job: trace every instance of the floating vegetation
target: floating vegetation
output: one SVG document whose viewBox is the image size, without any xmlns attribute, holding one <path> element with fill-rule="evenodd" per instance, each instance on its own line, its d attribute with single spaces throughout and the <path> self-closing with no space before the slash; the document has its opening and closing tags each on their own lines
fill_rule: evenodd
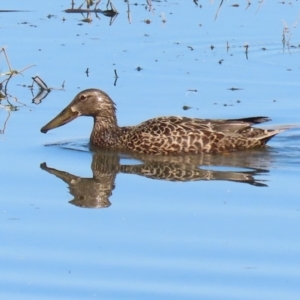
<svg viewBox="0 0 300 300">
<path fill-rule="evenodd" d="M 4 13 L 17 12 L 29 12 L 26 10 L 0 10 L 0 13 Z"/>
<path fill-rule="evenodd" d="M 232 88 L 228 88 L 228 90 L 235 91 L 239 90 L 243 90 L 244 89 L 240 88 L 230 87 Z"/>
<path fill-rule="evenodd" d="M 32 99 L 32 103 L 37 104 L 37 105 L 41 103 L 43 99 L 45 99 L 50 92 L 55 89 L 56 90 L 64 90 L 64 81 L 62 84 L 61 88 L 56 88 L 48 87 L 46 83 L 38 76 L 34 76 L 36 77 L 32 77 L 33 81 L 32 85 L 30 86 L 31 90 L 32 91 L 33 91 L 33 87 L 34 83 L 38 85 L 39 89 L 39 90 L 38 94 L 34 96 L 32 92 L 32 95 L 35 97 Z"/>
<path fill-rule="evenodd" d="M 188 110 L 192 108 L 193 107 L 187 106 L 189 105 L 185 105 L 181 108 L 184 110 Z"/>
<path fill-rule="evenodd" d="M 224 2 L 224 0 L 221 0 L 215 16 L 215 21 L 217 18 L 219 13 L 222 6 Z M 260 0 L 259 3 L 259 5 L 257 11 L 259 10 L 264 2 L 264 0 Z M 250 0 L 246 0 L 247 4 L 246 9 L 248 9 L 251 4 L 251 1 Z M 240 7 L 240 4 L 232 4 L 231 7 L 236 7 L 234 8 Z M 215 1 L 211 0 L 211 4 L 212 3 Z M 196 5 L 198 4 L 194 1 L 196 4 Z"/>
<path fill-rule="evenodd" d="M 164 13 L 160 13 L 162 14 L 160 15 L 162 19 L 162 23 L 166 23 L 167 21 L 165 17 Z"/>
<path fill-rule="evenodd" d="M 28 66 L 20 70 L 16 70 L 12 68 L 9 60 L 8 55 L 4 47 L 0 47 L 0 58 L 2 54 L 3 55 L 7 64 L 9 71 L 1 73 L 0 72 L 0 76 L 2 76 L 6 78 L 0 82 L 0 108 L 3 108 L 8 113 L 6 118 L 5 119 L 3 125 L 1 130 L 0 128 L 0 134 L 4 134 L 5 132 L 6 127 L 12 111 L 17 111 L 19 106 L 26 106 L 26 105 L 18 101 L 18 99 L 12 95 L 7 92 L 8 88 L 8 83 L 10 82 L 11 78 L 15 76 L 16 75 L 23 75 L 22 73 L 29 68 L 33 66 L 33 65 Z M 18 104 L 13 104 L 13 102 L 17 103 Z"/>
<path fill-rule="evenodd" d="M 287 47 L 289 51 L 290 45 L 290 41 L 292 34 L 292 33 L 287 23 L 283 20 L 283 24 L 282 39 L 283 50 L 284 52 L 286 46 Z M 296 25 L 293 26 L 296 27 Z"/>
<path fill-rule="evenodd" d="M 82 22 L 91 23 L 92 21 L 91 13 L 89 12 L 87 15 L 87 17 L 81 20 Z"/>
<path fill-rule="evenodd" d="M 115 78 L 114 85 L 115 87 L 118 79 L 118 77 L 117 72 L 115 68 L 114 70 Z"/>
<path fill-rule="evenodd" d="M 103 15 L 111 18 L 110 23 L 111 26 L 115 19 L 118 14 L 118 11 L 110 0 L 108 0 L 106 7 L 108 9 L 104 10 L 98 9 L 97 7 L 101 0 L 98 0 L 95 4 L 93 0 L 85 0 L 78 8 L 74 8 L 75 3 L 72 0 L 71 7 L 72 8 L 64 10 L 64 12 L 69 13 L 78 13 L 82 14 L 84 18 L 80 21 L 87 23 L 91 23 L 92 21 L 92 13 L 95 13 L 95 15 L 99 20 L 100 18 L 97 14 L 101 14 Z M 82 8 L 85 3 L 86 3 L 86 8 Z M 95 5 L 95 6 L 92 10 L 91 7 Z M 85 14 L 87 15 L 85 17 L 84 14 Z M 109 8 L 110 5 L 110 10 Z"/>
<path fill-rule="evenodd" d="M 38 76 L 34 76 L 36 77 L 32 77 L 33 81 L 34 82 L 38 85 L 41 90 L 45 90 L 49 92 L 52 90 L 49 88 L 48 87 L 44 81 Z"/>
<path fill-rule="evenodd" d="M 16 70 L 12 68 L 6 49 L 3 47 L 0 48 L 0 59 L 2 55 L 5 59 L 6 64 L 8 68 L 8 71 L 0 73 L 0 76 L 4 78 L 0 83 L 0 109 L 6 110 L 7 115 L 3 123 L 2 128 L 0 128 L 0 134 L 4 134 L 7 126 L 8 121 L 11 115 L 11 112 L 19 110 L 19 106 L 20 107 L 28 106 L 25 104 L 20 102 L 17 97 L 13 96 L 12 94 L 8 92 L 8 85 L 10 81 L 14 76 L 19 75 L 23 76 L 23 72 L 28 69 L 35 65 L 30 65 L 20 70 Z M 36 77 L 32 77 L 33 81 L 32 85 L 28 86 L 24 85 L 21 86 L 30 88 L 33 97 L 32 103 L 40 104 L 42 101 L 49 93 L 53 88 L 48 87 L 46 83 L 38 76 L 34 76 Z M 38 85 L 39 89 L 38 93 L 34 96 L 33 92 L 33 88 L 34 84 Z M 64 83 L 63 83 L 60 89 L 64 89 Z"/>
<path fill-rule="evenodd" d="M 8 120 L 10 119 L 11 113 L 11 112 L 19 110 L 19 106 L 25 106 L 27 105 L 20 102 L 19 102 L 17 98 L 12 96 L 13 95 L 6 94 L 2 94 L 4 93 L 0 92 L 0 108 L 4 109 L 7 113 L 7 115 L 0 130 L 0 134 L 4 134 L 7 126 Z M 18 104 L 15 105 L 11 103 L 10 99 L 11 99 Z M 4 104 L 2 103 L 4 99 L 7 102 Z"/>
<path fill-rule="evenodd" d="M 247 44 L 244 45 L 246 57 L 248 60 L 248 53 L 249 45 Z"/>
<path fill-rule="evenodd" d="M 0 81 L 1 89 L 2 91 L 3 83 L 6 82 L 4 89 L 4 93 L 6 94 L 7 86 L 8 83 L 11 78 L 16 75 L 23 75 L 22 72 L 35 65 L 30 65 L 18 71 L 19 70 L 15 70 L 12 68 L 8 58 L 8 56 L 4 47 L 1 47 L 0 50 L 0 55 L 3 53 L 4 56 L 8 67 L 9 69 L 9 71 L 2 73 L 0 73 L 0 76 L 4 76 L 8 77 L 1 82 Z"/>
<path fill-rule="evenodd" d="M 152 0 L 146 0 L 146 8 L 148 11 L 152 11 L 153 12 L 152 4 Z"/>
<path fill-rule="evenodd" d="M 46 84 L 39 76 L 34 76 L 36 77 L 32 77 L 33 81 L 31 88 L 32 91 L 33 87 L 33 84 L 36 83 L 39 87 L 39 91 L 37 95 L 32 99 L 32 103 L 36 104 L 40 104 L 45 97 L 50 93 L 51 89 Z"/>
</svg>

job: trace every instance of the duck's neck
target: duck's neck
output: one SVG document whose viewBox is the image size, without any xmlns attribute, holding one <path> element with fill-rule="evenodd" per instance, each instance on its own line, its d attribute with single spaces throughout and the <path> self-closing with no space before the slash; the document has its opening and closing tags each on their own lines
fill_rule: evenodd
<svg viewBox="0 0 300 300">
<path fill-rule="evenodd" d="M 105 147 L 117 147 L 118 141 L 120 134 L 121 130 L 117 123 L 117 120 L 115 115 L 113 116 L 106 117 L 100 116 L 94 116 L 94 124 L 90 139 L 91 143 L 98 146 Z"/>
</svg>

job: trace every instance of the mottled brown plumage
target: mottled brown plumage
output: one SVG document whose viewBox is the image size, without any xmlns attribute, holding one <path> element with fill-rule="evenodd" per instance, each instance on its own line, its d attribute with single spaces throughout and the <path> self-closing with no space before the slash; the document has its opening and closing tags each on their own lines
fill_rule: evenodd
<svg viewBox="0 0 300 300">
<path fill-rule="evenodd" d="M 285 129 L 263 129 L 252 127 L 252 125 L 261 123 L 270 120 L 268 117 L 255 117 L 238 119 L 220 120 L 199 119 L 193 118 L 169 116 L 171 117 L 160 117 L 148 120 L 136 126 L 119 127 L 117 123 L 115 104 L 105 92 L 97 89 L 88 89 L 79 93 L 69 105 L 56 117 L 41 129 L 41 132 L 45 133 L 49 130 L 63 125 L 80 116 L 92 116 L 94 119 L 94 126 L 91 134 L 90 141 L 91 145 L 96 147 L 114 149 L 124 151 L 134 151 L 139 153 L 160 155 L 175 154 L 180 154 L 215 153 L 228 152 L 264 146 L 273 136 Z"/>
</svg>

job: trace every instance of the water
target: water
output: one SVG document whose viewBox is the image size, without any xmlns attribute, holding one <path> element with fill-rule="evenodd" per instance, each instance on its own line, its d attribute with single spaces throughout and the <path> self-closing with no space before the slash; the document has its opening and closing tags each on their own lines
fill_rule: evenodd
<svg viewBox="0 0 300 300">
<path fill-rule="evenodd" d="M 299 2 L 282 3 L 264 1 L 262 6 L 253 1 L 248 9 L 246 0 L 236 7 L 225 1 L 215 19 L 219 3 L 201 2 L 201 8 L 192 1 L 185 3 L 153 2 L 153 11 L 146 10 L 144 2 L 130 5 L 131 23 L 128 22 L 127 3 L 113 2 L 120 13 L 110 26 L 110 18 L 99 14 L 100 20 L 93 15 L 91 23 L 81 22 L 87 15 L 67 14 L 62 10 L 72 7 L 70 2 L 31 2 L 11 1 L 0 9 L 27 11 L 0 13 L 2 42 L 13 68 L 19 70 L 31 65 L 35 66 L 12 78 L 7 85 L 8 101 L 2 98 L 0 111 L 1 175 L 0 220 L 1 236 L 0 259 L 0 295 L 4 299 L 214 299 L 297 299 L 300 291 L 299 202 L 300 130 L 296 128 L 285 132 L 271 140 L 267 149 L 212 156 L 156 159 L 90 151 L 87 144 L 92 122 L 89 118 L 80 118 L 43 136 L 39 130 L 69 103 L 80 90 L 91 87 L 102 88 L 117 102 L 119 125 L 131 125 L 159 115 L 181 115 L 205 118 L 231 118 L 265 115 L 274 119 L 268 124 L 299 124 L 298 78 L 299 72 Z M 38 92 L 37 85 L 30 91 L 33 76 L 39 76 L 52 90 L 39 104 L 31 103 Z M 7 72 L 8 68 L 2 51 L 0 57 L 1 73 Z M 105 3 L 101 3 L 98 8 L 105 9 Z"/>
</svg>

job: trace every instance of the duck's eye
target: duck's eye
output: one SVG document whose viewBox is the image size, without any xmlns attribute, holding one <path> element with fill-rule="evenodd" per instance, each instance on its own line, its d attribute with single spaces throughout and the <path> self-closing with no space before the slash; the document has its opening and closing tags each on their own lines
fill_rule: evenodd
<svg viewBox="0 0 300 300">
<path fill-rule="evenodd" d="M 87 96 L 85 94 L 81 94 L 79 98 L 79 100 L 83 100 L 87 99 Z"/>
</svg>

